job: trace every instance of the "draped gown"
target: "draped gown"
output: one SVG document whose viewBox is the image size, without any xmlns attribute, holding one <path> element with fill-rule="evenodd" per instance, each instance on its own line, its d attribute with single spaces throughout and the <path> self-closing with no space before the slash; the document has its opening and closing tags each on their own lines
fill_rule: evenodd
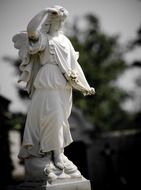
<svg viewBox="0 0 141 190">
<path fill-rule="evenodd" d="M 70 129 L 68 121 L 71 111 L 72 105 L 72 84 L 64 77 L 64 73 L 68 74 L 72 70 L 76 70 L 78 74 L 78 88 L 76 84 L 73 86 L 79 90 L 88 90 L 90 89 L 89 85 L 86 80 L 82 70 L 80 66 L 77 61 L 78 55 L 73 48 L 68 38 L 62 34 L 59 34 L 59 36 L 53 37 L 47 34 L 46 42 L 46 46 L 44 50 L 38 52 L 39 58 L 31 64 L 35 65 L 39 68 L 35 76 L 32 85 L 32 89 L 34 86 L 34 90 L 28 110 L 24 132 L 23 140 L 21 148 L 19 154 L 19 158 L 24 159 L 31 155 L 39 157 L 43 155 L 44 153 L 63 148 L 67 146 L 73 141 L 71 136 Z M 33 75 L 33 66 L 30 71 L 30 75 Z"/>
</svg>

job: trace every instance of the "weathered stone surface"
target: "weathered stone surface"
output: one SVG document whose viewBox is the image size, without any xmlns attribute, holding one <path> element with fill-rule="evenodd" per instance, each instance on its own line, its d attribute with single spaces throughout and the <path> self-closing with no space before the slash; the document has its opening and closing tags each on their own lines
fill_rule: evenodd
<svg viewBox="0 0 141 190">
<path fill-rule="evenodd" d="M 56 183 L 57 184 L 48 185 L 46 189 L 44 190 L 91 190 L 90 181 L 85 179 L 83 179 L 79 181 L 67 182 L 58 184 Z"/>
<path fill-rule="evenodd" d="M 24 182 L 24 183 L 17 186 L 14 188 L 13 186 L 13 189 L 8 189 L 11 190 L 91 190 L 91 188 L 90 181 L 85 179 L 86 178 L 83 178 L 79 180 L 74 179 L 64 180 L 57 180 L 53 183 L 51 184 L 44 182 L 46 181 L 31 182 L 33 181 Z"/>
</svg>

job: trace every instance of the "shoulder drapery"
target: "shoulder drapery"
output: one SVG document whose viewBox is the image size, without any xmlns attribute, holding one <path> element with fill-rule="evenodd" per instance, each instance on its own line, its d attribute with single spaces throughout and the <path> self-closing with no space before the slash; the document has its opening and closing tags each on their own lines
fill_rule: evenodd
<svg viewBox="0 0 141 190">
<path fill-rule="evenodd" d="M 91 88 L 88 83 L 86 79 L 82 69 L 80 65 L 77 60 L 78 60 L 79 56 L 79 52 L 76 52 L 73 47 L 71 43 L 68 38 L 63 35 L 62 34 L 63 39 L 62 41 L 66 43 L 62 44 L 59 42 L 53 39 L 51 45 L 54 45 L 54 48 L 57 56 L 58 64 L 62 72 L 73 88 L 74 88 L 80 91 L 85 95 L 87 95 L 87 93 L 91 91 Z"/>
</svg>

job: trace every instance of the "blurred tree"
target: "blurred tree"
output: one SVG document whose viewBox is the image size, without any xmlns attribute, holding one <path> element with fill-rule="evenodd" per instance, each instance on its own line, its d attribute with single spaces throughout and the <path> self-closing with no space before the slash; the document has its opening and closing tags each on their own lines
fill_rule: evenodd
<svg viewBox="0 0 141 190">
<path fill-rule="evenodd" d="M 10 129 L 14 130 L 18 130 L 21 134 L 21 138 L 23 136 L 23 132 L 24 128 L 26 115 L 24 113 L 18 112 L 16 113 L 11 113 L 11 117 L 8 123 L 9 123 Z M 4 56 L 3 58 L 5 62 L 12 63 L 15 68 L 15 73 L 13 74 L 20 75 L 19 65 L 21 64 L 21 60 L 19 59 L 14 59 L 8 56 Z M 22 102 L 23 100 L 25 104 L 28 104 L 28 93 L 21 87 L 15 84 L 15 88 L 17 89 L 18 94 L 21 99 Z"/>
<path fill-rule="evenodd" d="M 131 51 L 137 47 L 141 47 L 141 25 L 137 31 L 137 33 L 135 39 L 133 39 L 130 43 L 130 49 Z M 132 66 L 139 67 L 141 67 L 141 60 L 134 60 Z"/>
<path fill-rule="evenodd" d="M 137 47 L 141 47 L 141 25 L 137 31 L 137 34 L 135 39 L 133 41 L 132 39 L 131 46 L 131 50 Z M 141 60 L 137 60 L 133 61 L 133 64 L 132 65 L 136 67 L 141 67 Z M 140 85 L 141 87 L 141 84 Z"/>
<path fill-rule="evenodd" d="M 134 41 L 134 45 L 138 45 L 141 46 L 141 25 L 137 31 L 137 35 L 135 40 Z"/>
<path fill-rule="evenodd" d="M 141 26 L 140 26 L 137 31 L 135 39 L 133 39 L 130 43 L 130 49 L 131 51 L 135 49 L 136 48 L 141 48 Z M 141 100 L 136 104 L 138 104 L 138 108 L 139 108 L 137 113 L 134 113 L 133 125 L 135 125 L 137 129 L 138 127 L 140 130 L 141 116 Z M 135 79 L 137 80 L 135 81 L 137 86 L 140 90 L 137 91 L 139 91 L 138 94 L 139 92 L 139 97 L 141 97 L 141 75 Z M 134 60 L 132 64 L 132 67 L 137 68 L 139 68 L 140 70 L 141 66 L 141 60 L 137 59 L 139 60 Z"/>
<path fill-rule="evenodd" d="M 118 78 L 124 71 L 128 67 L 122 56 L 121 48 L 118 42 L 118 36 L 109 36 L 102 32 L 98 19 L 92 15 L 87 15 L 83 20 L 85 27 L 79 27 L 79 20 L 74 24 L 73 28 L 73 32 L 71 36 L 71 40 L 76 50 L 79 50 L 80 54 L 79 63 L 81 64 L 87 78 L 91 86 L 94 86 L 96 90 L 96 95 L 83 98 L 83 96 L 80 96 L 80 93 L 75 92 L 74 97 L 74 104 L 81 109 L 90 120 L 95 125 L 97 130 L 104 131 L 112 130 L 116 129 L 120 129 L 128 127 L 128 115 L 121 109 L 120 105 L 124 99 L 127 95 L 116 86 L 115 83 Z"/>
<path fill-rule="evenodd" d="M 20 71 L 19 67 L 21 63 L 21 60 L 19 58 L 15 59 L 12 58 L 8 56 L 4 56 L 3 59 L 4 61 L 8 63 L 13 64 L 13 65 L 15 68 L 15 73 L 13 74 L 20 75 L 21 71 Z M 18 94 L 21 99 L 22 100 L 23 100 L 27 101 L 28 99 L 28 95 L 27 91 L 26 91 L 21 87 L 15 84 L 15 86 L 17 90 Z"/>
</svg>

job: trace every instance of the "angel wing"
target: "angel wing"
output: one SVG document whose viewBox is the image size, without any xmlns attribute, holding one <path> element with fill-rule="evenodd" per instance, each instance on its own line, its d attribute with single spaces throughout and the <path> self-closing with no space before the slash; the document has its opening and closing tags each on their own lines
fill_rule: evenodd
<svg viewBox="0 0 141 190">
<path fill-rule="evenodd" d="M 28 37 L 28 35 L 26 31 L 23 31 L 13 36 L 12 40 L 14 43 L 14 47 L 19 50 L 19 57 L 21 58 L 22 62 L 19 67 L 19 68 L 21 72 L 20 79 L 19 77 L 18 83 L 22 81 L 26 82 L 26 86 L 25 90 L 28 92 L 30 97 L 31 97 L 34 91 L 34 87 L 33 83 L 36 76 L 41 66 L 40 63 L 39 55 L 35 53 L 36 54 L 30 54 L 30 43 Z M 32 50 L 34 53 L 36 49 L 37 52 L 41 49 L 37 46 L 39 46 L 39 43 L 35 44 L 32 49 Z"/>
<path fill-rule="evenodd" d="M 27 49 L 28 45 L 28 36 L 26 31 L 21 31 L 23 32 L 20 32 L 17 34 L 13 36 L 12 40 L 14 44 L 14 47 L 19 50 L 19 57 L 22 59 L 20 60 L 24 60 L 27 56 L 28 52 L 28 47 Z"/>
</svg>

